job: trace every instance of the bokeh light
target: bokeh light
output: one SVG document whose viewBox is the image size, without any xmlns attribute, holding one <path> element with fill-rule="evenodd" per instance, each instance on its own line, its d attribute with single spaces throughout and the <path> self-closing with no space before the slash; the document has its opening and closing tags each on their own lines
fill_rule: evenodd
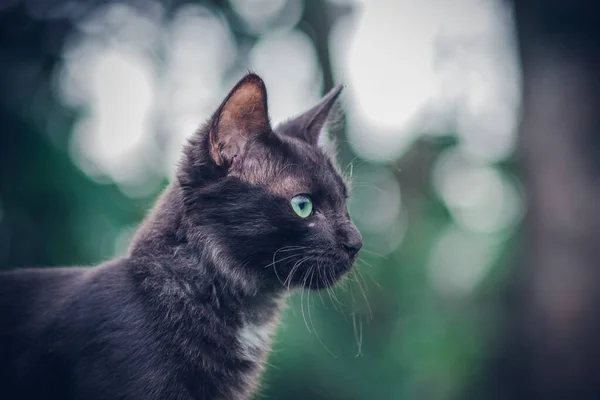
<svg viewBox="0 0 600 400">
<path fill-rule="evenodd" d="M 423 129 L 447 129 L 448 124 L 437 126 L 430 121 L 451 118 L 458 134 L 471 152 L 489 160 L 497 160 L 510 155 L 514 142 L 520 86 L 508 9 L 506 5 L 490 0 L 479 1 L 465 0 L 449 3 L 442 0 L 422 2 L 391 2 L 383 0 L 375 0 L 360 3 L 358 14 L 342 20 L 332 35 L 335 57 L 344 66 L 337 68 L 338 74 L 350 83 L 354 118 L 361 119 L 349 133 L 357 152 L 367 158 L 384 160 L 400 156 Z M 403 16 L 402 23 L 397 22 L 399 14 Z M 368 130 L 370 135 L 363 135 L 363 130 Z"/>
<path fill-rule="evenodd" d="M 249 59 L 250 69 L 256 72 L 266 81 L 269 92 L 269 104 L 271 117 L 275 123 L 280 122 L 310 107 L 318 100 L 322 84 L 320 71 L 318 67 L 314 46 L 307 36 L 299 31 L 295 30 L 284 33 L 277 33 L 263 36 L 252 49 Z"/>
<path fill-rule="evenodd" d="M 462 296 L 470 294 L 485 278 L 502 247 L 502 241 L 496 236 L 488 234 L 482 234 L 465 230 L 455 226 L 451 226 L 445 231 L 441 233 L 433 249 L 428 265 L 429 278 L 434 289 L 444 295 L 455 296 Z"/>
<path fill-rule="evenodd" d="M 460 149 L 449 149 L 440 156 L 434 167 L 433 183 L 440 196 L 445 202 L 450 210 L 456 222 L 465 228 L 474 232 L 485 233 L 494 233 L 513 228 L 520 222 L 523 214 L 523 202 L 517 187 L 507 176 L 490 166 L 469 160 Z"/>
</svg>

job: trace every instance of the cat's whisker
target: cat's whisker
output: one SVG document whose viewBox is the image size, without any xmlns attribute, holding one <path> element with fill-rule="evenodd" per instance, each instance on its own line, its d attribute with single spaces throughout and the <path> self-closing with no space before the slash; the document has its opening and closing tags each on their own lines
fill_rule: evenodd
<svg viewBox="0 0 600 400">
<path fill-rule="evenodd" d="M 357 325 L 357 317 L 355 312 L 353 312 L 352 315 L 353 326 L 354 334 L 357 345 L 357 352 L 356 357 L 361 356 L 362 352 L 363 332 L 362 321 L 359 316 Z M 357 330 L 357 326 L 358 324 L 358 328 Z"/>
<path fill-rule="evenodd" d="M 275 259 L 278 253 L 284 251 L 289 251 L 302 249 L 307 247 L 303 246 L 283 246 L 274 252 L 272 259 L 272 263 L 268 264 L 263 268 L 267 268 L 270 266 L 275 264 L 276 263 Z M 285 258 L 276 262 L 281 262 L 296 255 L 292 255 Z"/>
<path fill-rule="evenodd" d="M 318 335 L 314 328 L 314 324 L 312 318 L 310 304 L 310 296 L 311 292 L 309 289 L 307 297 L 307 305 L 309 320 L 311 324 L 313 330 L 318 337 Z M 314 266 L 311 266 L 308 272 L 309 277 L 310 275 L 309 288 L 312 288 L 312 283 L 314 275 Z"/>
<path fill-rule="evenodd" d="M 340 310 L 343 306 L 343 305 L 337 297 L 335 293 L 335 290 L 330 287 L 330 286 L 334 281 L 333 273 L 329 270 L 327 271 L 331 274 L 329 275 L 328 273 L 328 279 L 329 277 L 327 284 L 328 288 L 328 292 L 332 300 L 332 304 L 334 304 L 334 307 L 336 302 L 339 306 L 340 304 Z"/>
<path fill-rule="evenodd" d="M 349 284 L 348 287 L 348 292 L 350 295 L 352 302 L 352 308 L 353 306 L 356 310 L 356 300 L 354 294 L 353 286 Z M 353 274 L 350 274 L 349 278 L 349 282 L 354 276 Z"/>
<path fill-rule="evenodd" d="M 366 294 L 364 279 L 358 269 L 355 269 L 355 275 L 357 284 L 360 290 L 365 301 L 365 303 L 369 312 L 369 319 L 372 319 L 372 310 Z"/>
<path fill-rule="evenodd" d="M 306 283 L 308 276 L 308 271 L 307 271 L 304 276 L 302 284 L 301 297 L 301 302 L 300 300 L 301 306 L 301 311 L 305 325 L 310 334 L 312 332 L 309 327 L 308 324 L 305 313 L 304 314 L 303 300 L 304 294 L 306 287 Z"/>
<path fill-rule="evenodd" d="M 320 279 L 324 282 L 324 286 L 330 302 L 335 310 L 337 311 L 337 308 L 333 301 L 331 297 L 329 285 L 329 281 L 328 281 L 326 273 L 322 271 L 320 271 L 319 274 Z M 321 265 L 319 265 L 320 270 L 321 268 Z"/>
<path fill-rule="evenodd" d="M 322 340 L 317 330 L 314 325 L 312 318 L 310 304 L 310 292 L 309 290 L 308 299 L 308 308 L 309 320 L 310 320 L 313 331 L 314 332 L 317 339 L 326 351 L 334 357 L 337 358 L 337 357 L 325 344 Z M 314 265 L 310 271 L 311 278 L 310 279 L 309 286 L 312 286 L 312 282 L 314 275 L 315 272 L 314 267 Z"/>
<path fill-rule="evenodd" d="M 366 261 L 365 259 L 361 258 L 357 258 L 356 262 L 359 264 L 366 265 L 368 267 L 373 268 L 373 265 Z"/>
<path fill-rule="evenodd" d="M 267 268 L 276 264 L 292 258 L 295 257 L 302 255 L 301 253 L 296 253 L 278 260 L 268 264 L 263 267 L 266 268 Z"/>
<path fill-rule="evenodd" d="M 383 259 L 387 259 L 388 257 L 379 253 L 369 250 L 363 247 L 361 250 L 361 252 L 363 252 L 379 257 Z"/>
<path fill-rule="evenodd" d="M 278 251 L 281 252 L 287 252 L 295 250 L 299 250 L 309 248 L 306 246 L 287 246 L 289 247 L 282 248 Z"/>
<path fill-rule="evenodd" d="M 302 249 L 307 248 L 304 246 L 284 246 L 274 252 L 273 258 L 272 262 L 263 268 L 267 268 L 273 266 L 274 271 L 277 278 L 280 283 L 284 286 L 286 286 L 283 280 L 282 282 L 277 270 L 276 264 L 292 258 L 303 255 L 300 253 L 293 254 L 276 261 L 275 259 L 278 252 L 286 251 L 290 251 Z M 288 286 L 287 285 L 289 291 L 289 284 Z"/>
<path fill-rule="evenodd" d="M 317 263 L 317 267 L 316 269 L 318 273 L 318 278 L 321 282 L 325 282 L 324 281 L 321 269 L 321 265 L 320 261 L 318 262 Z M 324 300 L 321 292 L 323 292 L 320 290 L 316 292 L 318 293 L 318 294 L 322 304 L 323 305 L 325 306 Z M 326 282 L 325 283 L 326 285 Z"/>
<path fill-rule="evenodd" d="M 362 348 L 362 322 L 359 317 L 357 324 L 357 312 L 356 314 L 357 304 L 356 299 L 354 295 L 354 290 L 353 292 L 352 286 L 349 286 L 349 291 L 352 301 L 352 305 L 354 309 L 351 313 L 352 316 L 353 330 L 358 350 L 357 356 L 361 354 Z M 354 277 L 354 274 L 351 275 Z"/>
<path fill-rule="evenodd" d="M 372 184 L 362 183 L 357 182 L 353 182 L 352 186 L 354 187 L 352 188 L 361 188 L 372 189 L 377 191 L 382 194 L 386 193 L 385 192 L 383 189 L 376 186 Z"/>
<path fill-rule="evenodd" d="M 334 300 L 333 297 L 332 293 L 333 291 L 332 289 L 328 287 L 327 290 L 328 295 L 331 303 L 334 308 L 334 310 L 339 311 L 341 311 L 342 310 L 338 308 L 338 306 Z"/>
<path fill-rule="evenodd" d="M 278 280 L 283 287 L 286 287 L 286 282 L 290 275 L 288 273 L 288 278 L 285 279 L 287 280 L 282 281 L 280 276 L 279 275 L 278 271 L 277 273 L 277 268 L 275 265 L 273 269 Z M 301 259 L 294 264 L 294 267 L 301 261 L 305 259 Z M 287 290 L 289 291 L 291 281 L 287 286 Z M 292 258 L 291 256 L 290 258 Z"/>
<path fill-rule="evenodd" d="M 323 280 L 325 284 L 325 288 L 328 295 L 330 301 L 335 311 L 340 311 L 337 306 L 333 299 L 331 285 L 334 282 L 330 282 L 327 273 L 327 271 L 323 271 Z M 320 271 L 322 269 L 322 265 L 320 262 L 319 267 Z"/>
<path fill-rule="evenodd" d="M 377 286 L 378 289 L 382 289 L 382 287 L 372 275 L 370 270 L 364 271 L 364 269 L 361 273 L 361 276 L 363 273 L 367 275 L 368 278 L 370 278 L 370 281 Z M 356 260 L 366 265 L 371 268 L 373 268 L 374 267 L 363 259 L 358 259 Z M 366 282 L 363 277 L 363 280 L 365 283 L 366 286 Z"/>
<path fill-rule="evenodd" d="M 336 286 L 341 290 L 345 292 L 348 292 L 348 279 L 345 279 L 341 281 L 339 285 Z"/>
<path fill-rule="evenodd" d="M 291 285 L 293 276 L 297 270 L 298 270 L 302 263 L 303 263 L 309 259 L 310 259 L 310 256 L 307 256 L 296 262 L 288 274 L 288 276 L 284 282 L 283 281 L 283 286 L 284 286 L 289 290 Z"/>
<path fill-rule="evenodd" d="M 301 254 L 294 254 L 289 256 L 288 256 L 282 259 L 280 259 L 276 261 L 274 261 L 264 266 L 263 268 L 268 268 L 275 265 L 276 264 L 284 261 L 297 256 Z"/>
<path fill-rule="evenodd" d="M 343 175 L 345 175 L 348 168 L 351 168 L 352 171 L 353 167 L 353 163 L 358 159 L 359 159 L 359 156 L 355 156 L 347 165 L 342 172 Z"/>
<path fill-rule="evenodd" d="M 296 269 L 295 270 L 290 276 L 290 280 L 288 283 L 288 291 L 292 283 L 292 280 L 295 273 L 300 270 L 300 268 L 305 262 L 310 260 L 310 257 L 305 257 L 296 264 L 294 265 Z"/>
</svg>

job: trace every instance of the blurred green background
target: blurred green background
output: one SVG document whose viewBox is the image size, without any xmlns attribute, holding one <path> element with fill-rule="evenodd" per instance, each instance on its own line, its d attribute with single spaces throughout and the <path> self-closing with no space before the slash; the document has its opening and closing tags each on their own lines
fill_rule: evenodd
<svg viewBox="0 0 600 400">
<path fill-rule="evenodd" d="M 468 397 L 497 342 L 501 315 L 498 303 L 517 245 L 523 211 L 523 193 L 514 165 L 520 82 L 510 6 L 502 1 L 446 0 L 397 1 L 379 0 L 131 1 L 1 0 L 0 11 L 0 268 L 98 263 L 126 251 L 128 239 L 174 171 L 183 141 L 211 114 L 232 85 L 247 69 L 259 73 L 267 85 L 272 121 L 280 121 L 307 108 L 337 82 L 348 84 L 342 99 L 345 116 L 331 131 L 339 139 L 342 168 L 352 174 L 355 183 L 349 210 L 364 236 L 365 246 L 354 274 L 332 293 L 295 293 L 284 315 L 257 399 L 455 399 Z"/>
</svg>

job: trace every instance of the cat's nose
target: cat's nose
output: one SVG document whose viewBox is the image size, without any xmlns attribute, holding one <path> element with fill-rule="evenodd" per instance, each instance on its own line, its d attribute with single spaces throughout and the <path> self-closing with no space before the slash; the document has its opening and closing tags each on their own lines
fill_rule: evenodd
<svg viewBox="0 0 600 400">
<path fill-rule="evenodd" d="M 348 252 L 350 258 L 354 258 L 359 251 L 363 247 L 363 242 L 362 237 L 359 231 L 354 227 L 353 227 L 347 235 L 345 240 L 342 245 L 344 249 Z"/>
<path fill-rule="evenodd" d="M 350 243 L 346 243 L 343 245 L 344 249 L 349 253 L 350 258 L 354 258 L 362 247 L 363 244 L 361 239 L 361 241 L 354 242 Z"/>
</svg>

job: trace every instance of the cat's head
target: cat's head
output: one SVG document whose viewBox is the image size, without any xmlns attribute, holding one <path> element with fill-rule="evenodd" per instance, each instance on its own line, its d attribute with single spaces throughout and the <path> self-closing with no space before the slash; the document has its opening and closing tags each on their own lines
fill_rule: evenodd
<svg viewBox="0 0 600 400">
<path fill-rule="evenodd" d="M 208 122 L 192 138 L 186 147 L 178 178 L 183 191 L 187 240 L 200 247 L 202 254 L 232 279 L 252 289 L 262 285 L 294 287 L 324 288 L 333 284 L 351 268 L 362 245 L 362 237 L 347 213 L 348 188 L 332 156 L 320 146 L 319 139 L 329 113 L 342 89 L 340 85 L 331 91 L 314 107 L 300 115 L 272 128 L 268 116 L 266 87 L 256 74 L 248 74 L 237 83 Z"/>
</svg>

